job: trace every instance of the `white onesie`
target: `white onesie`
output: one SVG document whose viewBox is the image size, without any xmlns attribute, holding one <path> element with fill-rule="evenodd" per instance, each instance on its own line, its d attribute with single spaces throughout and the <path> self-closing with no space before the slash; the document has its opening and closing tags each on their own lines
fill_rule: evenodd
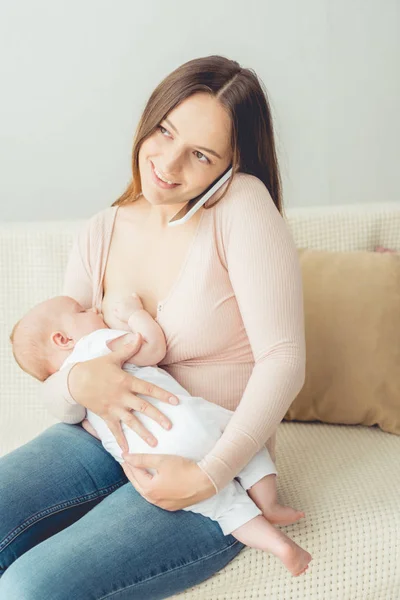
<svg viewBox="0 0 400 600">
<path fill-rule="evenodd" d="M 122 428 L 127 440 L 130 453 L 146 453 L 179 455 L 198 462 L 213 448 L 233 414 L 232 411 L 199 397 L 193 397 L 171 376 L 164 370 L 155 366 L 139 367 L 126 362 L 122 368 L 136 377 L 153 384 L 179 397 L 179 405 L 171 405 L 154 398 L 140 394 L 138 396 L 145 399 L 168 417 L 172 423 L 172 429 L 166 430 L 154 420 L 141 413 L 135 411 L 135 415 L 158 441 L 157 446 L 151 447 L 134 431 L 122 423 Z M 278 473 L 267 449 L 263 447 L 242 470 L 235 479 L 230 482 L 217 494 L 205 500 L 182 509 L 202 514 L 218 522 L 224 534 L 227 535 L 245 523 L 262 513 L 245 491 L 266 475 Z M 64 362 L 61 369 L 70 363 L 82 362 L 112 352 L 105 343 L 128 332 L 112 329 L 100 329 L 80 339 L 75 346 L 74 350 Z M 119 462 L 123 462 L 121 449 L 104 420 L 87 409 L 87 418 L 98 434 L 105 449 Z M 153 469 L 147 471 L 154 473 Z"/>
</svg>

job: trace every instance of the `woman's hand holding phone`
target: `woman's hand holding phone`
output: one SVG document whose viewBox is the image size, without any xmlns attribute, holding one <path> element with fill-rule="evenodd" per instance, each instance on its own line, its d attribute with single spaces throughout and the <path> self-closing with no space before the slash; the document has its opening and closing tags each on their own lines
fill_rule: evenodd
<svg viewBox="0 0 400 600">
<path fill-rule="evenodd" d="M 133 341 L 121 348 L 106 355 L 83 362 L 77 363 L 71 368 L 68 379 L 68 386 L 71 394 L 75 401 L 98 415 L 104 420 L 115 437 L 123 452 L 128 452 L 129 448 L 123 432 L 121 422 L 125 423 L 129 427 L 151 446 L 157 446 L 157 441 L 152 435 L 135 416 L 132 411 L 136 411 L 144 413 L 166 429 L 170 429 L 172 424 L 168 418 L 150 403 L 136 395 L 138 393 L 155 398 L 167 403 L 179 404 L 179 400 L 169 392 L 155 385 L 142 380 L 121 369 L 124 363 L 138 352 L 142 344 L 141 334 L 132 335 Z M 172 397 L 177 402 L 170 402 Z"/>
</svg>

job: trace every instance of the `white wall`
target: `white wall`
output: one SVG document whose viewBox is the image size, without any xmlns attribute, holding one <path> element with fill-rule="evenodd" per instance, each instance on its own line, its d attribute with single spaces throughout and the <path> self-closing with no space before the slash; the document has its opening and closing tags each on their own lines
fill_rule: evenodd
<svg viewBox="0 0 400 600">
<path fill-rule="evenodd" d="M 400 137 L 400 33 L 398 0 L 273 0 L 247 0 L 226 2 L 222 0 L 136 2 L 132 0 L 12 0 L 0 4 L 0 220 L 83 218 L 112 203 L 130 179 L 130 158 L 134 129 L 150 93 L 164 76 L 186 60 L 211 54 L 223 54 L 256 71 L 267 87 L 273 107 L 283 179 L 285 206 L 323 205 L 361 202 L 400 201 L 399 141 Z"/>
</svg>

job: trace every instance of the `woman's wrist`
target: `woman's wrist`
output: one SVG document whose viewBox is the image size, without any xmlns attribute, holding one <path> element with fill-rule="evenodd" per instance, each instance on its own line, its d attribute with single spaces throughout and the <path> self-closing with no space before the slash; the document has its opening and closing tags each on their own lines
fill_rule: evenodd
<svg viewBox="0 0 400 600">
<path fill-rule="evenodd" d="M 202 467 L 198 461 L 196 464 L 198 468 L 199 491 L 209 492 L 213 494 L 218 493 L 218 489 L 215 483 L 206 472 Z"/>
</svg>

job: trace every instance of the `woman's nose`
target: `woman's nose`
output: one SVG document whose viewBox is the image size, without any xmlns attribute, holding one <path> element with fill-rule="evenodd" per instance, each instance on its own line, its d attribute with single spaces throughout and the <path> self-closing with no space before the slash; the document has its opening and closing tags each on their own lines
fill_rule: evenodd
<svg viewBox="0 0 400 600">
<path fill-rule="evenodd" d="M 162 165 L 164 173 L 166 173 L 170 175 L 173 174 L 176 180 L 179 181 L 179 177 L 180 175 L 181 169 L 180 165 L 182 161 L 181 153 L 177 150 L 175 153 L 171 152 L 165 157 L 163 165 Z"/>
</svg>

